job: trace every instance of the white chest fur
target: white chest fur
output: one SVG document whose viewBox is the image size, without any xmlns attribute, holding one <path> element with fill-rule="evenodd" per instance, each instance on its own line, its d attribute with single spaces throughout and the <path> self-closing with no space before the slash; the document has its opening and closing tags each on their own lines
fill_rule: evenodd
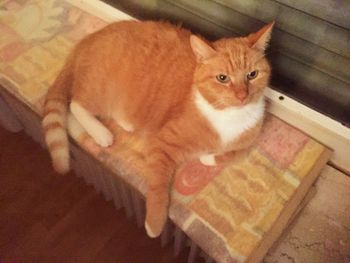
<svg viewBox="0 0 350 263">
<path fill-rule="evenodd" d="M 265 104 L 264 102 L 264 98 L 262 98 L 257 102 L 253 104 L 249 104 L 242 107 L 232 107 L 221 110 L 216 109 L 197 91 L 195 95 L 195 101 L 196 105 L 201 113 L 207 118 L 209 122 L 215 130 L 219 135 L 221 139 L 222 144 L 225 145 L 232 141 L 239 136 L 244 132 L 249 129 L 255 126 L 258 121 L 263 117 Z"/>
</svg>

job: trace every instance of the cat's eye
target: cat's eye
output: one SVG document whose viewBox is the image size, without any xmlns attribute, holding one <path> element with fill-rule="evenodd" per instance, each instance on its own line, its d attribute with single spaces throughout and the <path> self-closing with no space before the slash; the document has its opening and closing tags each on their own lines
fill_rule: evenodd
<svg viewBox="0 0 350 263">
<path fill-rule="evenodd" d="M 216 76 L 216 78 L 219 82 L 224 83 L 226 83 L 230 81 L 230 77 L 226 75 L 222 74 L 220 74 Z"/>
<path fill-rule="evenodd" d="M 247 77 L 248 81 L 249 80 L 255 79 L 258 75 L 258 70 L 254 70 L 254 71 L 249 72 L 246 77 Z"/>
</svg>

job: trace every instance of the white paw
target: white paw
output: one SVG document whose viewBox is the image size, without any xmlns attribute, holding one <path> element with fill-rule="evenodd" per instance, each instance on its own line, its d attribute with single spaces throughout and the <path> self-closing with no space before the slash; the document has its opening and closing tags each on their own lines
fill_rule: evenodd
<svg viewBox="0 0 350 263">
<path fill-rule="evenodd" d="M 107 128 L 103 127 L 99 127 L 99 129 L 96 129 L 93 135 L 94 136 L 92 136 L 96 143 L 102 147 L 107 147 L 113 144 L 113 135 Z"/>
<path fill-rule="evenodd" d="M 216 165 L 215 156 L 214 154 L 210 154 L 206 155 L 202 155 L 200 158 L 200 162 L 204 165 L 209 166 L 214 166 Z"/>
<path fill-rule="evenodd" d="M 67 120 L 68 125 L 67 125 L 69 133 L 72 137 L 77 139 L 81 135 L 82 135 L 85 130 L 77 120 L 72 113 L 69 113 L 68 116 L 68 122 Z"/>
<path fill-rule="evenodd" d="M 148 236 L 152 238 L 155 238 L 159 235 L 154 234 L 151 229 L 147 223 L 146 221 L 145 223 L 145 228 Z"/>
<path fill-rule="evenodd" d="M 118 120 L 117 122 L 119 126 L 123 128 L 125 131 L 129 132 L 133 132 L 134 130 L 134 126 L 130 123 L 122 120 Z"/>
</svg>

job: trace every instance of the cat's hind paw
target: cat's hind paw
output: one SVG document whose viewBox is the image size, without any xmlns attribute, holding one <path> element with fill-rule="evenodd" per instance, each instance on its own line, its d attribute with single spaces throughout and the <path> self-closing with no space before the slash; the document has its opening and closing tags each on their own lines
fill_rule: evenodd
<svg viewBox="0 0 350 263">
<path fill-rule="evenodd" d="M 94 134 L 93 138 L 98 145 L 102 147 L 108 147 L 112 145 L 114 140 L 113 135 L 108 129 L 102 126 L 100 126 L 94 133 Z"/>
<path fill-rule="evenodd" d="M 81 106 L 79 102 L 73 100 L 70 105 L 70 108 L 71 112 L 76 119 L 89 135 L 93 138 L 96 143 L 102 147 L 107 147 L 113 144 L 113 135 L 98 119 L 82 106 Z"/>
</svg>

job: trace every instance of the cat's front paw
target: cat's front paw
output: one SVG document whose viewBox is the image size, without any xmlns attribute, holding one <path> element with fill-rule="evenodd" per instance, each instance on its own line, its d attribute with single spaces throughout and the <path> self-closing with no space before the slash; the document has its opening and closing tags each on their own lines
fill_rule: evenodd
<svg viewBox="0 0 350 263">
<path fill-rule="evenodd" d="M 167 215 L 166 214 L 163 218 L 154 220 L 147 220 L 146 218 L 145 224 L 145 228 L 148 236 L 152 238 L 156 238 L 161 235 L 162 232 L 167 219 Z"/>
<path fill-rule="evenodd" d="M 147 196 L 146 203 L 146 211 L 145 228 L 147 233 L 149 237 L 154 238 L 158 237 L 161 233 L 166 223 L 168 214 L 169 194 L 165 191 L 149 191 Z"/>
<path fill-rule="evenodd" d="M 216 163 L 215 155 L 213 154 L 209 154 L 207 155 L 203 155 L 200 157 L 200 161 L 203 165 L 208 166 L 214 166 L 218 163 Z"/>
<path fill-rule="evenodd" d="M 154 232 L 150 226 L 148 224 L 146 220 L 145 222 L 145 226 L 146 232 L 149 237 L 154 238 L 158 237 L 160 234 L 161 233 L 158 233 Z"/>
</svg>

